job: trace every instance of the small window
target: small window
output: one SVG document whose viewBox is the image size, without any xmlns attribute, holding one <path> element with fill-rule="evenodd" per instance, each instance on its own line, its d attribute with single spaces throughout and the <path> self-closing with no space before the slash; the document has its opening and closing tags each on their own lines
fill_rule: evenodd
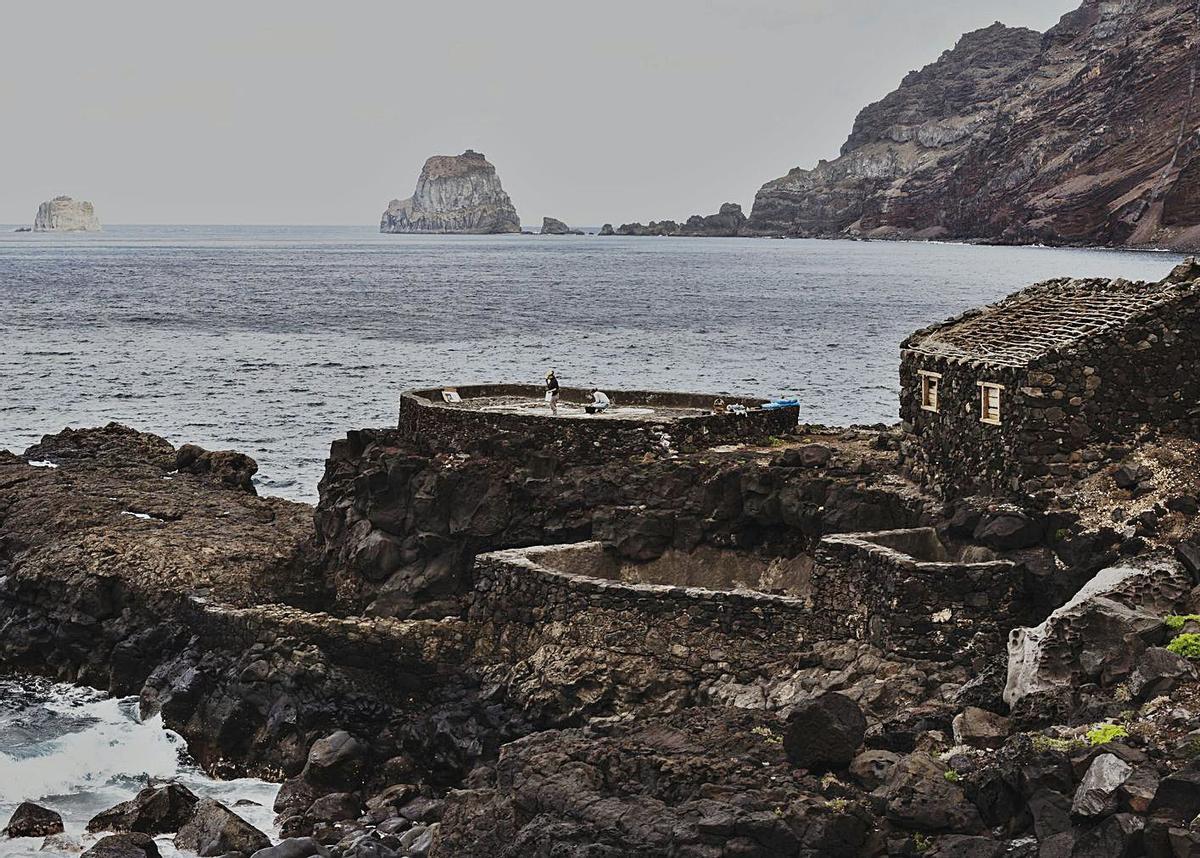
<svg viewBox="0 0 1200 858">
<path fill-rule="evenodd" d="M 921 409 L 934 412 L 939 412 L 940 374 L 924 371 L 919 371 L 921 382 Z"/>
<path fill-rule="evenodd" d="M 1001 391 L 1004 389 L 1002 385 L 980 382 L 980 422 L 996 425 L 1001 425 Z"/>
</svg>

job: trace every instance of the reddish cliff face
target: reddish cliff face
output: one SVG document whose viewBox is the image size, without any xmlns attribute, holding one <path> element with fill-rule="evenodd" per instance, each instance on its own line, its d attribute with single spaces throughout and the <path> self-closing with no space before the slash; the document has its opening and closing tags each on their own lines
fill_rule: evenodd
<svg viewBox="0 0 1200 858">
<path fill-rule="evenodd" d="M 1013 243 L 1088 244 L 1200 248 L 1200 109 L 1195 104 L 1200 32 L 1196 0 L 1088 0 L 1044 35 L 999 24 L 968 34 L 933 64 L 907 76 L 896 91 L 861 112 L 839 158 L 767 183 L 758 193 L 747 230 L 758 234 L 973 239 Z"/>
</svg>

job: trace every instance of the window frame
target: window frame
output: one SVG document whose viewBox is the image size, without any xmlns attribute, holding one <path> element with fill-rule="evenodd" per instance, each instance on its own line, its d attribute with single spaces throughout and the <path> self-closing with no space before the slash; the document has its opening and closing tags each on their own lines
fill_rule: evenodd
<svg viewBox="0 0 1200 858">
<path fill-rule="evenodd" d="M 942 374 L 925 370 L 917 370 L 920 378 L 919 403 L 921 410 L 933 413 L 940 413 L 940 393 Z M 933 393 L 931 405 L 929 393 L 932 388 Z"/>
<path fill-rule="evenodd" d="M 1005 389 L 1004 385 L 993 382 L 977 381 L 979 392 L 979 422 L 989 425 L 999 426 L 1003 425 L 1002 393 Z M 988 391 L 995 391 L 995 418 L 989 416 L 988 402 L 987 395 Z"/>
</svg>

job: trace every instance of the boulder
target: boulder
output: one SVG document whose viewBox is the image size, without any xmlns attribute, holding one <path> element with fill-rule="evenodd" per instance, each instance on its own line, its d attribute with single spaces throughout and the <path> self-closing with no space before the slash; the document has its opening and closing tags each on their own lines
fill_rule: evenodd
<svg viewBox="0 0 1200 858">
<path fill-rule="evenodd" d="M 305 814 L 310 820 L 322 822 L 336 822 L 356 819 L 362 813 L 362 805 L 358 798 L 351 793 L 341 792 L 328 794 L 316 799 L 307 809 Z"/>
<path fill-rule="evenodd" d="M 1160 782 L 1149 808 L 1151 813 L 1156 815 L 1171 814 L 1180 820 L 1190 821 L 1200 814 L 1200 764 L 1192 763 L 1183 769 L 1168 776 Z"/>
<path fill-rule="evenodd" d="M 178 831 L 174 844 L 180 849 L 191 851 L 203 858 L 223 855 L 230 852 L 240 852 L 248 855 L 272 845 L 268 837 L 219 802 L 209 799 L 203 799 L 196 804 L 192 819 Z"/>
<path fill-rule="evenodd" d="M 179 830 L 191 817 L 198 799 L 192 792 L 182 785 L 172 783 L 159 787 L 149 787 L 142 790 L 134 797 L 94 816 L 87 824 L 87 831 L 139 832 L 149 834 L 171 833 Z"/>
<path fill-rule="evenodd" d="M 1145 854 L 1142 848 L 1143 832 L 1146 822 L 1144 817 L 1126 813 L 1119 813 L 1108 817 L 1095 826 L 1078 835 L 1075 841 L 1074 849 L 1070 854 L 1071 858 L 1134 858 Z"/>
<path fill-rule="evenodd" d="M 436 836 L 440 827 L 440 823 L 434 823 L 420 830 L 415 828 L 406 834 L 414 832 L 419 832 L 407 845 L 407 853 L 410 858 L 424 858 L 429 854 Z"/>
<path fill-rule="evenodd" d="M 1044 841 L 1052 836 L 1071 829 L 1071 815 L 1072 801 L 1061 793 L 1047 788 L 1040 788 L 1028 800 L 1027 807 L 1033 822 L 1034 833 L 1039 841 Z"/>
<path fill-rule="evenodd" d="M 93 845 L 90 849 L 83 853 L 82 858 L 160 858 L 160 854 L 156 844 L 152 837 L 146 834 L 137 832 L 130 832 L 110 835 L 102 838 Z"/>
<path fill-rule="evenodd" d="M 44 837 L 64 832 L 63 818 L 54 810 L 26 801 L 17 806 L 3 832 L 8 838 L 27 837 Z"/>
<path fill-rule="evenodd" d="M 1044 534 L 1044 527 L 1021 510 L 1005 507 L 999 510 L 990 510 L 982 514 L 973 536 L 976 541 L 997 551 L 1005 551 L 1029 548 L 1040 543 Z"/>
<path fill-rule="evenodd" d="M 415 822 L 428 823 L 439 821 L 443 816 L 445 804 L 443 800 L 424 797 L 417 797 L 399 808 L 400 815 Z"/>
<path fill-rule="evenodd" d="M 177 450 L 175 468 L 180 472 L 207 476 L 225 486 L 256 494 L 252 479 L 258 468 L 256 461 L 248 455 L 233 451 L 209 451 L 195 444 L 185 444 Z"/>
<path fill-rule="evenodd" d="M 311 783 L 331 787 L 358 787 L 361 779 L 365 749 L 354 737 L 344 730 L 339 730 L 313 743 L 310 748 L 305 768 L 302 777 Z"/>
<path fill-rule="evenodd" d="M 1009 659 L 1007 680 L 1003 697 L 1010 707 L 1032 694 L 1050 694 L 1094 682 L 1105 688 L 1129 678 L 1148 646 L 1160 640 L 1164 629 L 1162 618 L 1183 601 L 1191 587 L 1191 579 L 1179 564 L 1165 559 L 1151 559 L 1100 570 L 1071 600 L 1053 612 L 1039 626 L 1013 630 L 1008 641 Z"/>
<path fill-rule="evenodd" d="M 922 753 L 915 753 L 904 758 L 893 767 L 883 794 L 886 817 L 901 827 L 921 831 L 946 831 L 958 833 L 973 833 L 979 831 L 983 824 L 978 811 L 968 800 L 959 786 L 945 777 L 947 766 Z"/>
<path fill-rule="evenodd" d="M 616 234 L 611 223 L 605 223 L 601 228 L 599 235 L 604 236 L 612 236 Z"/>
<path fill-rule="evenodd" d="M 1093 760 L 1075 794 L 1072 806 L 1072 813 L 1077 816 L 1091 817 L 1112 814 L 1117 808 L 1119 799 L 1118 791 L 1133 771 L 1133 767 L 1127 762 L 1113 754 L 1101 754 Z"/>
<path fill-rule="evenodd" d="M 1190 575 L 1193 583 L 1200 583 L 1200 546 L 1192 541 L 1184 541 L 1177 545 L 1175 553 L 1176 559 L 1180 562 Z"/>
<path fill-rule="evenodd" d="M 1128 689 L 1136 702 L 1144 702 L 1169 693 L 1183 680 L 1195 680 L 1198 672 L 1188 659 L 1162 647 L 1150 647 L 1141 655 L 1127 683 Z"/>
<path fill-rule="evenodd" d="M 328 858 L 330 851 L 311 837 L 287 838 L 276 845 L 259 849 L 252 854 L 250 858 L 311 858 L 311 856 L 320 856 L 320 858 Z"/>
<path fill-rule="evenodd" d="M 1010 719 L 977 707 L 967 707 L 963 712 L 955 716 L 952 726 L 955 743 L 981 749 L 993 749 L 1001 747 L 1011 730 Z"/>
<path fill-rule="evenodd" d="M 867 790 L 873 790 L 886 783 L 892 768 L 901 758 L 899 754 L 884 750 L 868 750 L 856 756 L 851 763 L 849 769 L 851 777 Z"/>
<path fill-rule="evenodd" d="M 813 771 L 826 771 L 847 768 L 862 745 L 866 729 L 866 721 L 858 704 L 846 696 L 836 692 L 830 692 L 795 705 L 788 715 L 783 740 L 788 759 L 796 766 Z"/>
</svg>

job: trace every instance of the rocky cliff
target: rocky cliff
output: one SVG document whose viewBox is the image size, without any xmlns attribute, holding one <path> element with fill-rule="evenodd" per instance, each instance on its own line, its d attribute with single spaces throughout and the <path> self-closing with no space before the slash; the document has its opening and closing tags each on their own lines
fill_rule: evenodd
<svg viewBox="0 0 1200 858">
<path fill-rule="evenodd" d="M 1200 40 L 1195 3 L 1187 0 L 1088 0 L 1044 35 L 999 24 L 968 34 L 934 63 L 908 75 L 894 92 L 861 111 L 839 157 L 766 183 L 757 194 L 747 229 L 753 234 L 983 240 L 1010 243 L 1089 244 L 1185 248 L 1200 246 L 1200 203 L 1195 71 Z"/>
<path fill-rule="evenodd" d="M 33 228 L 35 232 L 50 231 L 97 231 L 101 228 L 92 203 L 85 201 L 77 201 L 68 196 L 59 196 L 41 204 L 36 215 Z"/>
<path fill-rule="evenodd" d="M 418 180 L 414 194 L 407 200 L 392 200 L 381 219 L 380 231 L 384 233 L 517 233 L 521 231 L 520 220 L 509 196 L 503 189 L 495 168 L 481 153 L 468 150 L 459 156 L 433 156 L 426 161 Z"/>
</svg>

